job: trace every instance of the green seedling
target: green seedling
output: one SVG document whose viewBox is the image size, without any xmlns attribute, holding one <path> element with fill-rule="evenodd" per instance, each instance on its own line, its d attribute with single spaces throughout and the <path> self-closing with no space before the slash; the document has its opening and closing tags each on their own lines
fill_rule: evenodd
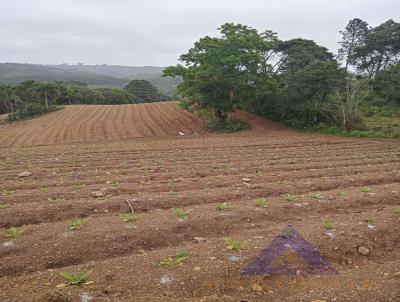
<svg viewBox="0 0 400 302">
<path fill-rule="evenodd" d="M 399 208 L 395 210 L 395 214 L 399 215 L 400 217 L 400 208 Z"/>
<path fill-rule="evenodd" d="M 150 185 L 151 183 L 151 181 L 140 180 L 139 185 L 142 186 Z"/>
<path fill-rule="evenodd" d="M 220 203 L 217 207 L 217 210 L 222 211 L 224 211 L 230 209 L 232 207 L 231 204 L 230 204 L 227 202 L 222 202 L 224 203 Z"/>
<path fill-rule="evenodd" d="M 0 204 L 0 209 L 5 209 L 9 207 L 11 205 L 7 204 Z"/>
<path fill-rule="evenodd" d="M 67 225 L 69 226 L 69 229 L 74 230 L 80 229 L 87 221 L 86 219 L 72 219 L 67 221 Z"/>
<path fill-rule="evenodd" d="M 312 198 L 318 200 L 323 200 L 328 198 L 327 196 L 320 193 L 317 193 L 313 195 Z"/>
<path fill-rule="evenodd" d="M 64 279 L 67 283 L 65 285 L 65 283 L 57 285 L 59 288 L 68 286 L 69 285 L 73 286 L 76 285 L 89 285 L 94 283 L 94 281 L 89 281 L 88 279 L 92 272 L 88 271 L 89 272 L 60 272 L 60 274 Z"/>
<path fill-rule="evenodd" d="M 227 244 L 226 249 L 232 251 L 240 251 L 243 247 L 243 242 L 229 238 L 225 238 L 224 240 L 226 244 Z"/>
<path fill-rule="evenodd" d="M 304 198 L 304 196 L 300 195 L 295 195 L 288 193 L 283 195 L 285 196 L 284 197 L 286 201 L 294 202 Z"/>
<path fill-rule="evenodd" d="M 345 192 L 338 192 L 337 195 L 341 197 L 346 197 L 347 196 Z"/>
<path fill-rule="evenodd" d="M 257 207 L 261 207 L 266 208 L 268 205 L 267 201 L 264 199 L 257 199 L 255 203 Z"/>
<path fill-rule="evenodd" d="M 364 187 L 366 188 L 362 188 L 361 191 L 361 192 L 365 193 L 369 193 L 373 191 L 372 190 L 370 187 Z"/>
<path fill-rule="evenodd" d="M 169 257 L 164 259 L 160 261 L 160 265 L 169 266 L 174 266 L 181 265 L 187 260 L 189 256 L 188 252 L 184 250 L 179 250 L 173 257 Z"/>
<path fill-rule="evenodd" d="M 1 195 L 4 196 L 9 196 L 13 195 L 16 191 L 14 190 L 3 190 Z"/>
<path fill-rule="evenodd" d="M 48 197 L 47 199 L 49 203 L 56 203 L 65 201 L 63 198 L 59 197 Z"/>
<path fill-rule="evenodd" d="M 326 218 L 323 224 L 324 228 L 328 229 L 329 230 L 333 228 L 334 227 L 333 220 L 331 218 L 327 218 L 327 220 Z"/>
<path fill-rule="evenodd" d="M 181 209 L 177 208 L 174 208 L 173 210 L 175 214 L 178 218 L 185 219 L 187 219 L 190 215 L 191 211 L 185 211 Z"/>
<path fill-rule="evenodd" d="M 111 195 L 104 195 L 106 196 L 102 196 L 96 197 L 96 199 L 102 201 L 107 200 L 113 196 Z"/>
<path fill-rule="evenodd" d="M 139 216 L 132 214 L 123 214 L 122 216 L 122 220 L 125 222 L 134 223 L 139 221 L 140 220 L 140 216 Z"/>
<path fill-rule="evenodd" d="M 375 220 L 374 219 L 369 217 L 370 218 L 368 218 L 363 221 L 370 225 L 374 225 L 375 224 Z"/>
<path fill-rule="evenodd" d="M 10 227 L 12 228 L 3 231 L 2 234 L 5 238 L 16 238 L 20 236 L 24 233 L 24 231 L 16 227 Z"/>
<path fill-rule="evenodd" d="M 119 181 L 113 181 L 112 183 L 111 181 L 111 186 L 115 188 L 120 188 L 120 184 Z"/>
</svg>

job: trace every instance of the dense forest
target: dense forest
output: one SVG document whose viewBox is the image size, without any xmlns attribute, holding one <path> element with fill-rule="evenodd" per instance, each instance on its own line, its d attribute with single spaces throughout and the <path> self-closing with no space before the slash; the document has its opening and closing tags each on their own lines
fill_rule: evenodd
<svg viewBox="0 0 400 302">
<path fill-rule="evenodd" d="M 220 28 L 221 37 L 203 37 L 185 54 L 181 55 L 180 60 L 185 64 L 167 67 L 164 71 L 164 76 L 178 76 L 184 78 L 177 90 L 184 99 L 183 106 L 187 108 L 194 106 L 213 109 L 217 122 L 228 124 L 230 113 L 239 108 L 297 127 L 339 127 L 345 131 L 356 129 L 364 129 L 368 116 L 380 113 L 388 118 L 398 114 L 400 106 L 400 24 L 391 19 L 375 27 L 371 27 L 364 20 L 352 19 L 341 33 L 340 49 L 336 55 L 311 40 L 299 38 L 286 41 L 280 40 L 275 32 L 269 30 L 262 32 L 244 25 L 227 23 Z"/>
<path fill-rule="evenodd" d="M 111 65 L 89 65 L 81 64 L 71 65 L 67 64 L 53 65 L 23 64 L 19 63 L 0 63 L 0 84 L 16 85 L 28 80 L 41 81 L 60 82 L 77 81 L 86 83 L 89 87 L 100 88 L 113 88 L 111 87 L 123 88 L 130 80 L 147 80 L 159 89 L 162 93 L 170 96 L 173 94 L 180 79 L 168 78 L 161 77 L 163 67 L 147 66 L 138 67 Z"/>
<path fill-rule="evenodd" d="M 75 104 L 124 104 L 150 102 L 169 100 L 169 97 L 161 94 L 150 82 L 143 80 L 132 80 L 123 89 L 119 88 L 91 88 L 85 83 L 76 81 L 60 82 L 37 82 L 32 80 L 28 80 L 14 86 L 0 84 L 0 113 L 9 113 L 7 118 L 11 121 L 18 120 L 56 110 L 58 105 Z"/>
</svg>

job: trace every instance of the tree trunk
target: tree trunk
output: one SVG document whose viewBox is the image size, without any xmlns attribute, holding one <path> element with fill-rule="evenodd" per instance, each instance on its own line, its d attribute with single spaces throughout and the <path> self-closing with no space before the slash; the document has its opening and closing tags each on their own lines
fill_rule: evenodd
<svg viewBox="0 0 400 302">
<path fill-rule="evenodd" d="M 47 93 L 45 91 L 44 96 L 45 102 L 45 106 L 47 113 L 49 110 L 49 105 Z"/>
</svg>

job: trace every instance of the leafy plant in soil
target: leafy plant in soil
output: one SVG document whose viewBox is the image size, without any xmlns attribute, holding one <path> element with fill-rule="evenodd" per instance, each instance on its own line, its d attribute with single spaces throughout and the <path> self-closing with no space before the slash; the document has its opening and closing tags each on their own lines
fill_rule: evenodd
<svg viewBox="0 0 400 302">
<path fill-rule="evenodd" d="M 362 188 L 361 191 L 361 192 L 365 193 L 369 193 L 373 191 L 372 190 L 370 187 L 364 187 L 366 188 Z"/>
<path fill-rule="evenodd" d="M 333 220 L 331 218 L 327 218 L 327 220 L 326 218 L 323 224 L 324 227 L 329 230 L 333 228 L 334 227 Z"/>
<path fill-rule="evenodd" d="M 399 215 L 400 217 L 400 208 L 399 208 L 395 210 L 395 214 Z"/>
<path fill-rule="evenodd" d="M 65 201 L 62 197 L 48 197 L 47 199 L 49 203 L 57 203 Z"/>
<path fill-rule="evenodd" d="M 366 219 L 363 221 L 370 225 L 374 225 L 375 224 L 375 220 L 372 218 L 370 217 Z"/>
<path fill-rule="evenodd" d="M 187 219 L 190 215 L 191 211 L 185 211 L 181 209 L 177 208 L 174 208 L 173 210 L 175 214 L 178 218 L 185 219 Z"/>
<path fill-rule="evenodd" d="M 0 209 L 5 209 L 9 207 L 11 205 L 7 204 L 0 204 Z"/>
<path fill-rule="evenodd" d="M 140 216 L 139 216 L 132 214 L 123 214 L 122 216 L 122 220 L 125 222 L 134 223 L 139 221 L 140 220 Z"/>
<path fill-rule="evenodd" d="M 160 265 L 169 266 L 174 266 L 183 264 L 188 258 L 189 257 L 189 253 L 188 252 L 184 250 L 179 250 L 173 257 L 169 257 L 164 259 L 160 261 Z"/>
<path fill-rule="evenodd" d="M 80 229 L 87 221 L 86 219 L 72 219 L 67 221 L 67 225 L 69 226 L 69 229 L 74 230 Z"/>
<path fill-rule="evenodd" d="M 295 195 L 288 193 L 283 195 L 285 196 L 284 197 L 286 201 L 294 202 L 304 198 L 304 196 L 299 195 Z"/>
<path fill-rule="evenodd" d="M 60 274 L 64 279 L 67 283 L 63 283 L 58 285 L 57 287 L 64 287 L 68 285 L 74 286 L 75 285 L 89 285 L 94 283 L 94 281 L 89 281 L 88 279 L 92 272 L 90 271 L 86 271 L 88 272 L 60 272 Z"/>
<path fill-rule="evenodd" d="M 222 211 L 224 211 L 230 209 L 232 207 L 231 204 L 230 204 L 227 202 L 222 202 L 224 203 L 220 203 L 217 207 L 217 210 Z"/>
<path fill-rule="evenodd" d="M 3 231 L 2 234 L 5 238 L 16 238 L 23 234 L 24 232 L 24 231 L 16 227 L 12 227 L 8 229 Z"/>
<path fill-rule="evenodd" d="M 243 247 L 243 242 L 229 238 L 228 237 L 224 239 L 224 240 L 227 245 L 226 249 L 228 250 L 235 251 L 240 251 Z"/>
<path fill-rule="evenodd" d="M 266 208 L 268 205 L 267 201 L 264 199 L 257 199 L 255 203 L 257 207 L 259 207 Z"/>
</svg>

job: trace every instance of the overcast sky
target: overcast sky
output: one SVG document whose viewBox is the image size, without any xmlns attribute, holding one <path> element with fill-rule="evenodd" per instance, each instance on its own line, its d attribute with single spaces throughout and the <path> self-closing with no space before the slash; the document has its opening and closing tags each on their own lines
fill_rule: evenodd
<svg viewBox="0 0 400 302">
<path fill-rule="evenodd" d="M 216 35 L 218 27 L 226 22 L 242 23 L 261 30 L 271 29 L 278 33 L 281 40 L 299 37 L 311 39 L 335 52 L 340 36 L 338 32 L 354 17 L 362 18 L 371 25 L 375 26 L 390 18 L 398 20 L 400 15 L 400 0 L 0 0 L 0 62 L 10 62 L 56 64 L 61 63 L 112 64 L 138 66 L 145 65 L 154 65 L 163 66 L 177 63 L 178 56 L 187 51 L 197 39 L 206 35 Z"/>
</svg>

